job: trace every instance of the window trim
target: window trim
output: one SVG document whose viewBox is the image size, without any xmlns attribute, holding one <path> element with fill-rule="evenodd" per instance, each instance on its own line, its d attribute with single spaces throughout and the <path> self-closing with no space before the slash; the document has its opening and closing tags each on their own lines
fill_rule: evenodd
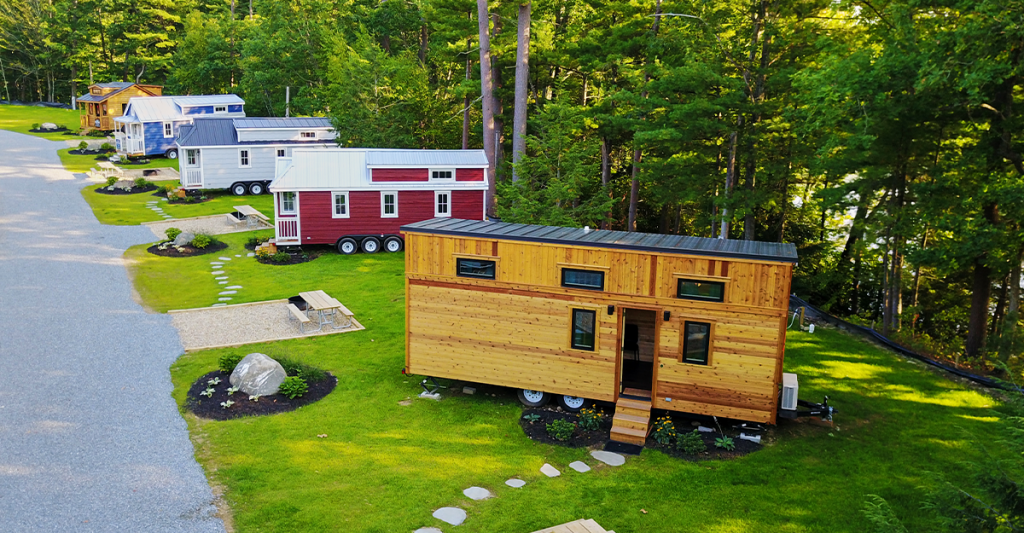
<svg viewBox="0 0 1024 533">
<path fill-rule="evenodd" d="M 479 279 L 496 280 L 498 272 L 498 258 L 486 256 L 456 256 L 456 277 L 460 277 L 472 279 Z M 492 264 L 494 269 L 494 275 L 489 277 L 487 276 L 479 276 L 461 273 L 461 263 L 464 261 L 475 261 L 488 262 Z"/>
<path fill-rule="evenodd" d="M 185 164 L 188 166 L 199 166 L 200 160 L 200 149 L 189 148 L 191 149 L 185 149 Z"/>
<path fill-rule="evenodd" d="M 564 288 L 585 290 L 598 291 L 605 291 L 606 273 L 603 269 L 595 270 L 579 268 L 564 267 L 560 269 L 560 286 Z M 599 288 L 576 285 L 571 284 L 567 285 L 565 280 L 566 272 L 580 272 L 600 274 L 601 278 L 601 287 Z"/>
<path fill-rule="evenodd" d="M 300 131 L 300 139 L 314 139 L 318 138 L 317 132 L 315 131 Z"/>
<path fill-rule="evenodd" d="M 437 182 L 450 183 L 456 181 L 456 169 L 454 168 L 442 167 L 444 168 L 428 168 L 428 181 L 433 182 Z M 435 178 L 434 175 L 435 172 L 451 172 L 451 178 Z"/>
<path fill-rule="evenodd" d="M 725 302 L 727 282 L 724 280 L 702 279 L 695 276 L 675 276 L 676 282 L 676 286 L 675 297 L 679 299 L 683 299 L 708 302 Z M 702 283 L 706 283 L 721 286 L 721 298 L 708 298 L 690 295 L 682 295 L 680 289 L 683 282 Z"/>
<path fill-rule="evenodd" d="M 298 196 L 297 192 L 293 191 L 284 191 L 280 193 L 279 207 L 281 215 L 293 215 L 297 214 L 297 208 Z M 290 211 L 285 208 L 285 195 L 289 195 L 293 195 L 292 208 Z"/>
<path fill-rule="evenodd" d="M 569 349 L 586 352 L 593 352 L 595 353 L 599 351 L 599 332 L 600 330 L 598 310 L 578 307 L 569 307 L 569 333 L 568 343 Z M 594 319 L 593 326 L 593 347 L 581 347 L 576 345 L 574 337 L 575 331 L 575 317 L 577 312 L 591 313 Z"/>
<path fill-rule="evenodd" d="M 350 218 L 351 211 L 351 207 L 349 199 L 349 191 L 332 191 L 331 196 L 332 201 L 331 204 L 332 218 L 337 219 L 345 219 Z M 337 205 L 337 196 L 344 196 L 345 200 L 345 214 L 338 214 L 336 209 Z"/>
<path fill-rule="evenodd" d="M 381 218 L 398 218 L 398 191 L 381 191 L 381 195 L 380 212 Z M 387 195 L 394 195 L 394 214 L 386 214 L 385 209 L 385 199 Z"/>
<path fill-rule="evenodd" d="M 227 105 L 215 105 L 214 104 L 213 109 L 214 114 L 227 114 L 229 111 L 229 106 Z"/>
<path fill-rule="evenodd" d="M 174 138 L 173 129 L 173 122 L 162 122 L 163 138 Z M 170 132 L 167 131 L 170 130 Z"/>
<path fill-rule="evenodd" d="M 680 347 L 679 362 L 683 364 L 703 366 L 711 366 L 713 349 L 712 348 L 714 340 L 714 322 L 705 322 L 694 320 L 684 320 L 680 333 L 681 337 L 680 342 Z M 704 325 L 708 327 L 708 333 L 706 347 L 704 356 L 704 362 L 700 362 L 690 361 L 686 359 L 688 337 L 687 332 L 687 325 L 694 324 Z"/>
<path fill-rule="evenodd" d="M 238 168 L 252 168 L 252 151 L 248 148 L 238 148 Z M 242 155 L 243 152 L 245 152 L 245 157 L 248 162 L 243 164 Z"/>
<path fill-rule="evenodd" d="M 283 148 L 279 148 L 275 150 L 276 157 L 287 157 L 287 153 L 286 149 Z"/>
<path fill-rule="evenodd" d="M 439 191 L 434 191 L 434 217 L 449 218 L 452 216 L 452 192 L 448 190 L 441 190 Z M 441 214 L 438 209 L 439 203 L 439 197 L 443 194 L 447 196 L 446 207 L 448 212 Z"/>
</svg>

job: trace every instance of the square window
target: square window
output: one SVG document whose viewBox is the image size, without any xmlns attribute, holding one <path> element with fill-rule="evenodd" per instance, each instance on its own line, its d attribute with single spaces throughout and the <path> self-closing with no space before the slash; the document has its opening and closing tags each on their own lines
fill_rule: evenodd
<svg viewBox="0 0 1024 533">
<path fill-rule="evenodd" d="M 595 351 L 596 311 L 579 309 L 572 309 L 572 323 L 571 346 L 574 349 L 591 351 Z"/>
<path fill-rule="evenodd" d="M 463 258 L 457 258 L 457 276 L 462 277 L 466 277 L 486 279 L 495 279 L 496 275 L 496 262 L 492 261 Z"/>
<path fill-rule="evenodd" d="M 226 113 L 229 111 L 228 110 L 227 106 L 226 106 L 220 105 L 222 106 L 214 106 L 214 113 L 217 114 L 221 114 Z"/>
<path fill-rule="evenodd" d="M 578 288 L 592 290 L 603 290 L 604 272 L 583 270 L 564 268 L 562 272 L 561 286 L 569 288 Z"/>
<path fill-rule="evenodd" d="M 450 204 L 450 193 L 446 191 L 442 192 L 435 192 L 435 217 L 451 217 Z"/>
<path fill-rule="evenodd" d="M 282 192 L 281 195 L 281 213 L 294 214 L 296 211 L 296 192 Z"/>
<path fill-rule="evenodd" d="M 285 157 L 286 155 L 286 150 L 284 149 L 277 149 L 276 153 L 277 157 Z"/>
<path fill-rule="evenodd" d="M 335 192 L 333 195 L 333 209 L 332 218 L 349 218 L 348 203 L 348 192 Z"/>
<path fill-rule="evenodd" d="M 719 282 L 679 279 L 677 283 L 677 298 L 722 302 L 724 298 L 724 283 Z"/>
<path fill-rule="evenodd" d="M 707 365 L 710 348 L 711 327 L 710 323 L 693 322 L 685 321 L 683 329 L 683 343 L 682 362 L 685 363 Z"/>
<path fill-rule="evenodd" d="M 430 180 L 452 180 L 454 177 L 454 170 L 446 169 L 439 170 L 431 170 Z"/>
<path fill-rule="evenodd" d="M 165 138 L 173 137 L 173 124 L 170 122 L 163 122 L 163 134 Z"/>
<path fill-rule="evenodd" d="M 247 168 L 251 167 L 250 153 L 248 149 L 239 149 L 239 168 Z"/>
<path fill-rule="evenodd" d="M 381 199 L 381 218 L 398 218 L 397 203 L 397 192 L 382 192 Z"/>
</svg>

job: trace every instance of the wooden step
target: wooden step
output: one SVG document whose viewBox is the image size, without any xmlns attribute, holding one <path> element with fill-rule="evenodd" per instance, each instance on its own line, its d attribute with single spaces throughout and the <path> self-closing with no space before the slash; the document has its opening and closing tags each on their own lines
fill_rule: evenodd
<svg viewBox="0 0 1024 533">
<path fill-rule="evenodd" d="M 627 415 L 649 419 L 651 415 L 649 410 L 644 410 L 618 406 L 617 405 L 615 413 L 619 414 L 619 413 Z"/>
<path fill-rule="evenodd" d="M 651 397 L 651 391 L 632 388 L 627 387 L 623 390 L 622 394 L 624 395 L 643 398 L 650 402 Z"/>
<path fill-rule="evenodd" d="M 628 399 L 624 398 L 620 398 L 616 403 L 616 407 L 622 407 L 644 411 L 650 412 L 651 408 L 651 402 L 644 402 L 644 401 Z"/>
<path fill-rule="evenodd" d="M 613 417 L 613 426 L 644 431 L 646 432 L 650 421 L 650 416 L 638 416 L 616 412 Z"/>
<path fill-rule="evenodd" d="M 613 427 L 610 434 L 611 440 L 642 446 L 645 444 L 647 432 L 644 430 L 631 429 L 622 427 Z"/>
</svg>

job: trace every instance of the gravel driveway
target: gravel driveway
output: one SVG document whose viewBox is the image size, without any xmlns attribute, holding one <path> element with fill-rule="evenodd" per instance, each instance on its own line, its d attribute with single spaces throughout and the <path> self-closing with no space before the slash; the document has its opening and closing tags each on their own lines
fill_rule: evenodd
<svg viewBox="0 0 1024 533">
<path fill-rule="evenodd" d="M 147 314 L 134 302 L 121 255 L 128 246 L 153 241 L 152 233 L 145 227 L 100 226 L 78 191 L 86 182 L 63 170 L 55 152 L 65 144 L 0 130 L 0 371 L 0 531 L 147 531 L 224 531 L 223 523 L 214 516 L 213 495 L 195 458 L 186 425 L 171 397 L 169 366 L 183 351 L 169 316 Z"/>
</svg>

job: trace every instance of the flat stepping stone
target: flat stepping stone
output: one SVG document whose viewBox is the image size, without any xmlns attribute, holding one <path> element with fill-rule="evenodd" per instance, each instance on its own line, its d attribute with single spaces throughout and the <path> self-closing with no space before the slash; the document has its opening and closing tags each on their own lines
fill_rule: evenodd
<svg viewBox="0 0 1024 533">
<path fill-rule="evenodd" d="M 549 464 L 545 463 L 539 471 L 549 477 L 556 477 L 560 476 L 560 471 L 559 471 Z"/>
<path fill-rule="evenodd" d="M 215 304 L 214 304 L 210 307 L 216 307 L 225 306 L 228 304 L 224 303 L 217 303 Z"/>
<path fill-rule="evenodd" d="M 243 287 L 238 285 L 235 285 L 226 287 L 228 289 L 242 289 Z"/>
<path fill-rule="evenodd" d="M 488 490 L 484 488 L 475 486 L 464 490 L 463 494 L 471 499 L 476 500 L 482 500 L 487 499 L 493 497 L 493 494 Z"/>
<path fill-rule="evenodd" d="M 227 291 L 223 291 L 218 294 L 220 295 L 232 295 L 237 293 L 237 291 L 229 290 Z"/>
<path fill-rule="evenodd" d="M 219 301 L 225 302 L 223 301 L 229 301 L 233 299 L 230 297 L 221 297 L 223 298 L 218 298 L 218 302 Z"/>
<path fill-rule="evenodd" d="M 229 278 L 226 276 L 223 276 L 215 278 L 217 280 L 226 280 Z"/>
<path fill-rule="evenodd" d="M 229 257 L 218 257 L 219 260 L 224 261 L 230 261 L 233 259 Z"/>
<path fill-rule="evenodd" d="M 455 526 L 461 525 L 467 517 L 467 513 L 462 509 L 455 507 L 443 507 L 433 512 L 432 516 L 449 524 Z"/>
<path fill-rule="evenodd" d="M 243 257 L 239 254 L 236 254 L 235 257 Z"/>
<path fill-rule="evenodd" d="M 444 533 L 440 529 L 432 527 L 427 527 L 425 528 L 421 528 L 414 531 L 413 533 Z"/>
<path fill-rule="evenodd" d="M 218 284 L 223 285 L 225 285 L 229 282 L 227 281 L 218 281 Z"/>
<path fill-rule="evenodd" d="M 617 453 L 604 451 L 591 451 L 590 454 L 597 460 L 610 466 L 622 466 L 625 462 L 625 457 Z"/>
<path fill-rule="evenodd" d="M 162 215 L 162 217 L 166 219 L 170 219 L 174 218 L 173 216 L 169 215 Z"/>
<path fill-rule="evenodd" d="M 576 461 L 569 464 L 569 467 L 578 472 L 583 473 L 590 471 L 591 469 L 587 464 L 580 461 Z"/>
<path fill-rule="evenodd" d="M 523 487 L 526 483 L 525 481 L 518 479 L 509 479 L 504 483 L 508 486 L 514 488 L 519 488 Z"/>
<path fill-rule="evenodd" d="M 251 252 L 247 254 L 247 257 L 255 257 L 255 253 L 253 252 Z"/>
<path fill-rule="evenodd" d="M 213 275 L 217 275 L 224 274 L 225 272 L 221 270 L 217 271 L 214 271 L 210 273 Z"/>
</svg>

